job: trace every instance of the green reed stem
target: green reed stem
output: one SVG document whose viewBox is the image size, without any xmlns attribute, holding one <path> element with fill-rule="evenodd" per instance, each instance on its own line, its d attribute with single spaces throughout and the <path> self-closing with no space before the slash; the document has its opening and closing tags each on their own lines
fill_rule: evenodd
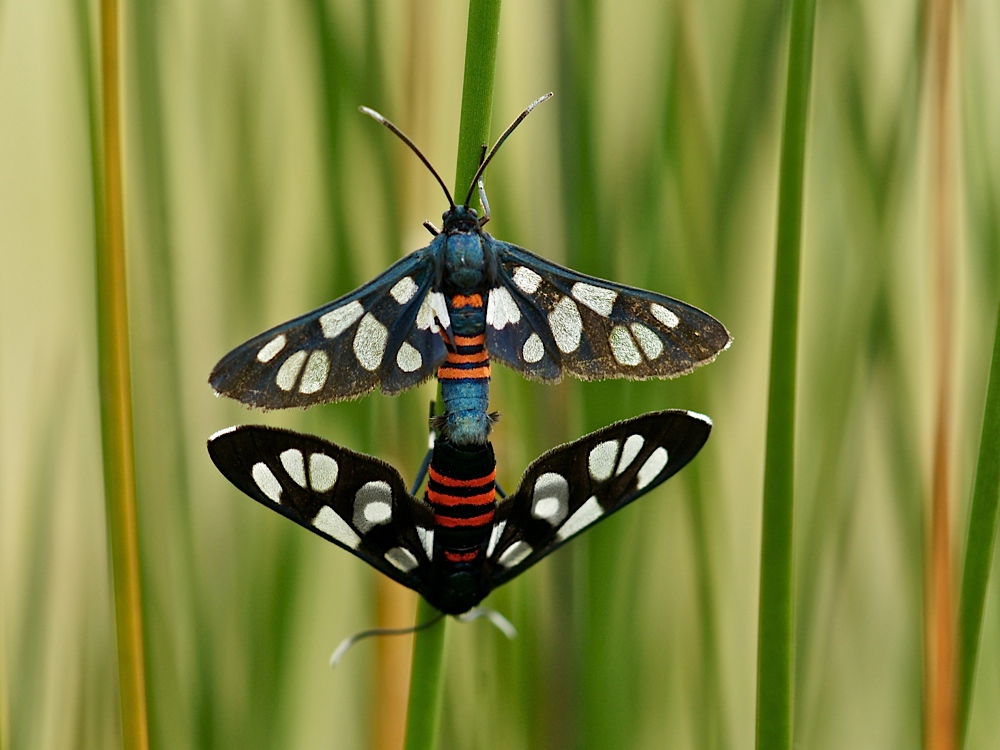
<svg viewBox="0 0 1000 750">
<path fill-rule="evenodd" d="M 758 646 L 757 746 L 758 750 L 784 750 L 791 747 L 793 638 L 792 617 L 793 578 L 792 574 L 796 368 L 804 166 L 811 73 L 815 0 L 795 0 L 792 5 L 784 127 L 782 134 L 768 414 L 763 510 Z"/>
<path fill-rule="evenodd" d="M 447 617 L 434 625 L 416 633 L 414 639 L 411 679 L 406 725 L 405 750 L 432 750 L 437 748 L 441 719 L 441 708 L 443 700 L 443 677 L 444 649 Z M 438 611 L 421 597 L 417 609 L 417 625 L 426 622 L 439 615 Z"/>
<path fill-rule="evenodd" d="M 501 0 L 470 0 L 455 188 L 455 201 L 462 201 L 478 168 L 482 144 L 489 142 L 496 63 Z M 444 644 L 447 618 L 438 624 L 415 634 L 406 733 L 406 750 L 437 748 L 443 693 Z M 417 612 L 417 624 L 428 621 L 438 613 L 431 605 L 421 598 Z M 478 195 L 474 194 L 469 206 L 478 208 Z M 441 402 L 439 386 L 438 399 L 440 411 Z"/>
<path fill-rule="evenodd" d="M 989 575 L 991 570 L 997 530 L 998 506 L 1000 502 L 1000 309 L 998 317 L 984 413 L 979 453 L 969 521 L 959 609 L 959 650 L 958 723 L 959 745 L 963 747 L 968 725 Z"/>
<path fill-rule="evenodd" d="M 482 145 L 489 143 L 499 30 L 501 0 L 470 0 L 463 85 L 463 92 L 454 195 L 456 202 L 463 200 L 478 167 Z M 469 207 L 478 208 L 479 203 L 478 191 L 474 193 Z"/>
<path fill-rule="evenodd" d="M 148 748 L 143 626 L 135 476 L 124 239 L 123 195 L 122 180 L 118 15 L 117 0 L 102 0 L 100 8 L 101 146 L 101 192 L 95 196 L 96 234 L 96 276 L 99 378 L 105 493 L 114 595 L 123 744 L 125 748 Z"/>
</svg>

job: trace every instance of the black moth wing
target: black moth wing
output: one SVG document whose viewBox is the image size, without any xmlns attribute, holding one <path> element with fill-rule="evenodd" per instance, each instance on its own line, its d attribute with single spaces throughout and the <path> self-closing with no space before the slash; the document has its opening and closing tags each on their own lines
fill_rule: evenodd
<svg viewBox="0 0 1000 750">
<path fill-rule="evenodd" d="M 433 514 L 430 508 L 411 496 L 398 472 L 391 466 L 375 458 L 349 450 L 314 436 L 263 426 L 246 425 L 219 431 L 208 440 L 208 449 L 213 462 L 232 484 L 258 502 L 352 553 L 396 581 L 419 592 L 423 587 L 422 571 L 428 569 L 428 554 L 422 544 L 423 531 L 433 528 Z"/>
<path fill-rule="evenodd" d="M 438 273 L 436 245 L 432 244 L 401 259 L 372 281 L 333 302 L 258 335 L 231 351 L 216 364 L 209 381 L 216 392 L 251 406 L 272 409 L 307 406 L 362 396 L 380 386 L 383 393 L 394 394 L 419 384 L 432 377 L 447 351 L 438 330 L 449 325 L 444 297 L 433 290 Z"/>
<path fill-rule="evenodd" d="M 509 581 L 574 537 L 656 487 L 685 466 L 698 452 L 708 439 L 712 425 L 708 417 L 688 411 L 668 410 L 650 413 L 613 424 L 570 443 L 556 447 L 533 462 L 524 473 L 517 491 L 498 504 L 495 527 L 499 529 L 497 543 L 490 548 L 491 575 L 494 587 Z"/>
<path fill-rule="evenodd" d="M 728 332 L 718 320 L 691 305 L 663 295 L 581 274 L 539 257 L 526 249 L 488 237 L 498 261 L 498 288 L 490 291 L 490 305 L 497 309 L 488 320 L 498 320 L 502 327 L 487 324 L 486 343 L 491 356 L 530 378 L 546 381 L 558 381 L 565 372 L 584 380 L 619 378 L 640 379 L 677 377 L 713 360 L 732 341 Z M 509 299 L 519 312 L 505 315 L 497 311 L 510 306 Z"/>
</svg>

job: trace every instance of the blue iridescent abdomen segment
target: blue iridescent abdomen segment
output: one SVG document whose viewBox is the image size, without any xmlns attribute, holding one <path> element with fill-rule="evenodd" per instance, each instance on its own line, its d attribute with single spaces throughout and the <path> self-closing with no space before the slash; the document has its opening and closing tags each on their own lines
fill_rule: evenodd
<svg viewBox="0 0 1000 750">
<path fill-rule="evenodd" d="M 449 304 L 452 327 L 452 340 L 445 340 L 447 350 L 446 359 L 438 371 L 445 411 L 445 433 L 455 445 L 481 444 L 487 441 L 491 426 L 488 414 L 490 368 L 489 357 L 485 347 L 485 311 L 481 294 L 452 296 Z"/>
</svg>

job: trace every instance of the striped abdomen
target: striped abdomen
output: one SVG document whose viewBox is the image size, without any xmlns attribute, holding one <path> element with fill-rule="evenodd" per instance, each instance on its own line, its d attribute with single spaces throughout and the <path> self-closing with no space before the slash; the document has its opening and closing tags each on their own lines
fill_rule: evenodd
<svg viewBox="0 0 1000 750">
<path fill-rule="evenodd" d="M 487 412 L 488 406 L 490 371 L 489 357 L 485 347 L 485 311 L 482 295 L 453 295 L 449 301 L 449 313 L 452 323 L 452 340 L 445 339 L 447 353 L 445 362 L 439 367 L 438 378 L 441 384 L 446 416 L 444 434 L 454 443 L 460 445 L 483 444 L 487 441 L 491 425 Z"/>
<path fill-rule="evenodd" d="M 496 508 L 495 491 L 495 458 L 490 442 L 467 451 L 442 439 L 435 447 L 430 467 L 426 495 L 426 499 L 434 511 L 434 559 L 453 564 L 470 564 L 482 559 L 491 533 Z"/>
</svg>

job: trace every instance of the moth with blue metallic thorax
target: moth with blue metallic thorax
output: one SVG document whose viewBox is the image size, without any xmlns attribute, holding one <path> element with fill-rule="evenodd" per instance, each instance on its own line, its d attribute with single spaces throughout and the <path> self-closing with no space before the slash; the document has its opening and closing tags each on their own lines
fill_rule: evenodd
<svg viewBox="0 0 1000 750">
<path fill-rule="evenodd" d="M 457 206 L 444 183 L 412 142 L 381 115 L 362 108 L 411 146 L 443 187 L 450 204 L 440 231 L 427 225 L 435 236 L 429 245 L 412 253 L 357 290 L 315 310 L 254 337 L 225 356 L 212 371 L 209 382 L 218 393 L 264 409 L 298 407 L 359 397 L 377 388 L 392 395 L 438 375 L 446 410 L 441 433 L 456 445 L 485 444 L 491 427 L 487 407 L 491 358 L 534 380 L 557 382 L 567 373 L 585 380 L 616 378 L 638 379 L 676 377 L 713 360 L 731 341 L 723 324 L 695 307 L 665 296 L 580 274 L 489 235 L 482 228 L 489 219 L 488 203 L 482 217 L 468 206 L 477 184 L 482 192 L 481 174 L 512 129 L 546 96 L 533 103 L 502 135 L 480 166 L 463 204 Z"/>
<path fill-rule="evenodd" d="M 421 480 L 409 492 L 398 472 L 386 463 L 312 436 L 263 426 L 232 427 L 213 436 L 207 445 L 217 467 L 234 485 L 254 499 L 352 553 L 401 584 L 418 592 L 445 614 L 462 614 L 478 604 L 491 590 L 513 578 L 581 532 L 658 486 L 694 458 L 711 433 L 711 421 L 703 415 L 677 410 L 650 413 L 615 424 L 547 452 L 527 468 L 515 493 L 497 501 L 493 445 L 456 446 L 447 440 L 436 441 L 431 458 L 425 502 L 414 497 Z"/>
</svg>

